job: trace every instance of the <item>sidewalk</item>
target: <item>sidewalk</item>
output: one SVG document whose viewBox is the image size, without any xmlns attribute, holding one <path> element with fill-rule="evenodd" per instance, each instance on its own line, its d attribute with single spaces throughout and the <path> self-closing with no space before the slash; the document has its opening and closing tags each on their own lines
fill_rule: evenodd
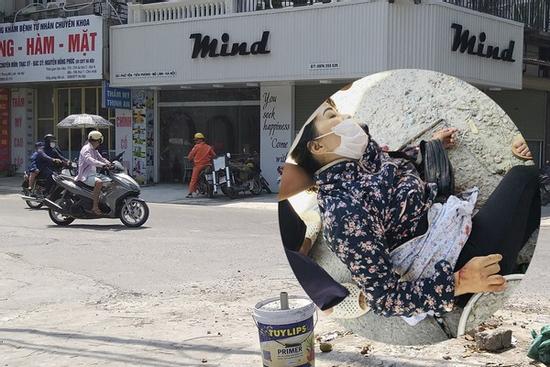
<svg viewBox="0 0 550 367">
<path fill-rule="evenodd" d="M 176 204 L 187 205 L 217 206 L 276 210 L 277 199 L 275 194 L 264 194 L 257 196 L 245 195 L 233 200 L 227 197 L 220 192 L 213 198 L 199 196 L 188 199 L 185 198 L 188 192 L 188 185 L 176 184 L 153 184 L 155 185 L 142 186 L 141 198 L 150 203 Z M 0 177 L 0 195 L 5 194 L 17 194 L 21 192 L 22 175 L 18 175 L 13 177 Z"/>
</svg>

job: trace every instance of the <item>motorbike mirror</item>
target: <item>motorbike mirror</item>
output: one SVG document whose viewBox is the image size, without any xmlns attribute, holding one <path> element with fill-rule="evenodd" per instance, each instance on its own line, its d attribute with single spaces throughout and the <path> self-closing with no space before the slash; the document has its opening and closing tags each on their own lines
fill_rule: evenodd
<svg viewBox="0 0 550 367">
<path fill-rule="evenodd" d="M 229 158 L 231 158 L 231 154 L 229 153 L 228 153 L 225 155 Z"/>
</svg>

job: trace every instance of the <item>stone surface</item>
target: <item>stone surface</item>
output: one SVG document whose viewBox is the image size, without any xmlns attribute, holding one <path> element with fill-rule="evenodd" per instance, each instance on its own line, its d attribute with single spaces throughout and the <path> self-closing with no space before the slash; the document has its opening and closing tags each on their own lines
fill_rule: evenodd
<svg viewBox="0 0 550 367">
<path fill-rule="evenodd" d="M 512 345 L 512 330 L 503 330 L 497 329 L 495 330 L 488 330 L 476 333 L 475 336 L 476 346 L 481 350 L 492 351 L 499 351 L 503 349 L 510 348 Z"/>
</svg>

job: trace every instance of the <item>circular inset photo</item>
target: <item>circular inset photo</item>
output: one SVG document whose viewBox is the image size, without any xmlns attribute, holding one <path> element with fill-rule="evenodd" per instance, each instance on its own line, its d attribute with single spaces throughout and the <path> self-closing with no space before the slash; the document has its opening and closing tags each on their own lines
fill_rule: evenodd
<svg viewBox="0 0 550 367">
<path fill-rule="evenodd" d="M 279 197 L 279 224 L 287 258 L 300 284 L 316 306 L 350 330 L 369 339 L 395 344 L 429 344 L 456 337 L 478 326 L 500 308 L 523 277 L 534 251 L 541 216 L 538 172 L 527 144 L 513 122 L 497 104 L 478 89 L 452 76 L 425 70 L 395 70 L 371 75 L 354 82 L 326 99 L 305 123 L 292 145 L 282 174 Z"/>
</svg>

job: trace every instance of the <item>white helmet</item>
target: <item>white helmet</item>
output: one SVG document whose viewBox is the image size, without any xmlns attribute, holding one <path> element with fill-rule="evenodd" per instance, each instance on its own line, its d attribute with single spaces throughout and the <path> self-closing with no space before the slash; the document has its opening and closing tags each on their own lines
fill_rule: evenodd
<svg viewBox="0 0 550 367">
<path fill-rule="evenodd" d="M 100 141 L 101 144 L 103 141 L 103 136 L 101 132 L 95 130 L 90 132 L 89 132 L 88 136 L 88 140 Z"/>
</svg>

